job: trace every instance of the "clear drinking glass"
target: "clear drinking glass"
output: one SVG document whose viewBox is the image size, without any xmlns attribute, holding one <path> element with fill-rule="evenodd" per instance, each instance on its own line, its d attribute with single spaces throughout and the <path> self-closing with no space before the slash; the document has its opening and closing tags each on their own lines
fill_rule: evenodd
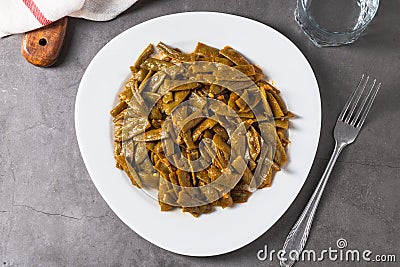
<svg viewBox="0 0 400 267">
<path fill-rule="evenodd" d="M 314 44 L 320 47 L 327 46 L 337 46 L 354 42 L 360 35 L 371 21 L 376 13 L 379 5 L 379 0 L 297 0 L 297 7 L 295 11 L 295 19 L 303 30 Z"/>
</svg>

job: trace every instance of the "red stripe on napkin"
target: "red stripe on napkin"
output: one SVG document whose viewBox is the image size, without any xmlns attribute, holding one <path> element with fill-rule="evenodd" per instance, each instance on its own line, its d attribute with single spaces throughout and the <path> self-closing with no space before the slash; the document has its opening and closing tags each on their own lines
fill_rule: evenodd
<svg viewBox="0 0 400 267">
<path fill-rule="evenodd" d="M 33 1 L 34 0 L 23 0 L 24 4 L 29 8 L 31 12 L 35 17 L 38 21 L 38 22 L 44 26 L 49 24 L 53 22 L 52 21 L 47 19 L 36 5 Z"/>
</svg>

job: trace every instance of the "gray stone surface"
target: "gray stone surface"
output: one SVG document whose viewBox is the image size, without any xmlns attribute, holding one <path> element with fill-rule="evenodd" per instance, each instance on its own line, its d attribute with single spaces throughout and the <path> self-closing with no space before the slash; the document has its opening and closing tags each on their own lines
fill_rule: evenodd
<svg viewBox="0 0 400 267">
<path fill-rule="evenodd" d="M 142 0 L 118 18 L 105 24 L 74 19 L 70 21 L 66 45 L 59 63 L 54 67 L 46 69 L 36 68 L 24 61 L 19 52 L 21 36 L 13 36 L 0 40 L 0 266 L 278 266 L 277 262 L 260 262 L 255 254 L 267 244 L 270 249 L 280 249 L 287 233 L 297 218 L 316 185 L 333 147 L 332 130 L 337 115 L 361 74 L 368 73 L 383 81 L 383 86 L 366 124 L 356 143 L 346 149 L 335 168 L 319 209 L 307 247 L 313 249 L 335 248 L 337 238 L 346 238 L 351 248 L 369 249 L 376 253 L 399 254 L 399 228 L 400 114 L 399 104 L 400 34 L 399 0 L 382 1 L 377 17 L 360 40 L 352 45 L 335 48 L 318 49 L 310 43 L 293 20 L 295 1 L 238 0 L 234 1 L 196 0 Z M 126 226 L 117 218 L 100 196 L 90 179 L 80 155 L 74 131 L 74 104 L 79 82 L 86 67 L 101 47 L 121 32 L 145 20 L 170 13 L 199 10 L 220 11 L 249 17 L 270 25 L 284 34 L 300 48 L 311 63 L 319 82 L 322 99 L 323 116 L 321 137 L 317 156 L 306 184 L 292 206 L 272 228 L 253 243 L 235 252 L 211 258 L 196 258 L 177 255 L 163 250 L 147 242 Z M 296 266 L 397 266 L 393 263 L 346 263 L 325 261 L 317 263 L 300 263 Z"/>
</svg>

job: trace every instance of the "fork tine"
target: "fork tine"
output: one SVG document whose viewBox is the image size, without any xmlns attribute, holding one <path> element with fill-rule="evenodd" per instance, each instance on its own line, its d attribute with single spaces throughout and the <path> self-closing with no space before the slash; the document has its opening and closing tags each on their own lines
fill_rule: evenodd
<svg viewBox="0 0 400 267">
<path fill-rule="evenodd" d="M 362 89 L 359 89 L 352 99 L 351 108 L 349 112 L 345 117 L 346 117 L 344 121 L 345 123 L 349 123 L 352 116 L 363 93 L 369 80 L 369 76 L 367 76 L 366 80 L 361 88 Z M 355 96 L 355 100 L 354 98 Z"/>
<path fill-rule="evenodd" d="M 357 112 L 351 121 L 350 125 L 355 126 L 356 123 L 359 119 L 361 113 L 364 108 L 366 103 L 369 98 L 371 93 L 374 89 L 376 83 L 376 79 L 374 79 L 373 83 L 366 96 L 364 97 L 362 102 L 360 106 L 358 107 Z"/>
<path fill-rule="evenodd" d="M 365 109 L 363 113 L 361 118 L 356 127 L 357 127 L 361 128 L 363 125 L 370 109 L 378 92 L 379 88 L 380 89 L 381 84 L 380 82 L 374 91 L 371 98 L 370 98 L 366 108 Z"/>
<path fill-rule="evenodd" d="M 359 89 L 361 84 L 364 79 L 365 75 L 363 73 L 362 76 L 356 88 L 352 93 L 352 94 L 346 103 L 339 116 L 339 120 L 343 121 L 345 115 L 351 103 L 354 96 Z"/>
</svg>

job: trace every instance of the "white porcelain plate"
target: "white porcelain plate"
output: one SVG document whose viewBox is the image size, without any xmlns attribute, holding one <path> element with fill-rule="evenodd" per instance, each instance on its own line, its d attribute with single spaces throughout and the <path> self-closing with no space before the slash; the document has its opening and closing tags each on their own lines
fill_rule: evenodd
<svg viewBox="0 0 400 267">
<path fill-rule="evenodd" d="M 195 12 L 169 15 L 150 20 L 131 28 L 114 38 L 97 54 L 88 67 L 82 79 L 77 96 L 75 114 L 76 133 L 83 159 L 90 175 L 99 192 L 118 217 L 133 230 L 147 240 L 160 247 L 176 253 L 194 256 L 210 256 L 226 253 L 240 248 L 248 244 L 266 232 L 284 213 L 295 199 L 306 179 L 314 159 L 320 134 L 321 114 L 319 90 L 317 82 L 311 67 L 301 52 L 289 39 L 270 27 L 250 19 L 220 13 Z M 290 131 L 291 144 L 288 153 L 291 161 L 276 175 L 272 187 L 256 191 L 246 203 L 195 218 L 178 210 L 170 212 L 161 212 L 157 202 L 139 189 L 133 187 L 124 173 L 116 169 L 113 156 L 112 123 L 109 112 L 116 103 L 116 95 L 130 74 L 129 67 L 149 43 L 155 44 L 160 41 L 186 51 L 192 51 L 198 41 L 220 48 L 229 45 L 241 52 L 252 62 L 259 65 L 280 90 L 290 110 L 299 116 L 293 122 Z"/>
</svg>

